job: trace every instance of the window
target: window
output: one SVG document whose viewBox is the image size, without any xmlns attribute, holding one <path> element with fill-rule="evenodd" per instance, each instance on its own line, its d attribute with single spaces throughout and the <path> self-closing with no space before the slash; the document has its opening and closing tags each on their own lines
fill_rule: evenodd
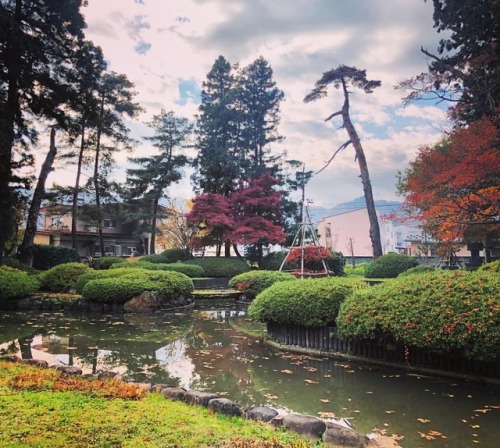
<svg viewBox="0 0 500 448">
<path fill-rule="evenodd" d="M 51 219 L 51 228 L 60 228 L 64 226 L 64 222 L 62 217 L 54 217 L 52 218 Z"/>
<path fill-rule="evenodd" d="M 106 228 L 115 229 L 116 227 L 116 219 L 104 219 L 103 222 L 103 227 Z"/>
<path fill-rule="evenodd" d="M 127 247 L 127 255 L 134 256 L 135 256 L 136 251 L 136 247 Z"/>
</svg>

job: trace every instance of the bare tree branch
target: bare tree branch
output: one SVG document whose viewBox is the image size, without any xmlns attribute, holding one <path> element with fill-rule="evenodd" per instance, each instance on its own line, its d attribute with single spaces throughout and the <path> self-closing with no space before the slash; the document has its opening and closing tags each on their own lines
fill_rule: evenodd
<svg viewBox="0 0 500 448">
<path fill-rule="evenodd" d="M 328 161 L 324 167 L 315 173 L 315 175 L 319 174 L 320 173 L 327 168 L 334 158 L 341 150 L 345 149 L 348 145 L 352 143 L 351 139 L 343 144 L 336 150 L 332 156 Z"/>
<path fill-rule="evenodd" d="M 326 122 L 333 118 L 334 117 L 342 114 L 342 111 L 339 111 L 334 113 L 324 120 Z"/>
</svg>

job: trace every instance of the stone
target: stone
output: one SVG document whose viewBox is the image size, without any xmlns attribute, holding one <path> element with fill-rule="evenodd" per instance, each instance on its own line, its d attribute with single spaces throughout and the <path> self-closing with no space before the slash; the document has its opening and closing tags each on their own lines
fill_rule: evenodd
<svg viewBox="0 0 500 448">
<path fill-rule="evenodd" d="M 226 398 L 213 398 L 208 403 L 208 408 L 213 411 L 222 414 L 232 416 L 238 416 L 238 417 L 243 415 L 243 409 L 239 405 L 232 401 Z"/>
<path fill-rule="evenodd" d="M 98 372 L 97 378 L 100 380 L 106 379 L 110 379 L 114 378 L 118 375 L 116 372 L 108 371 Z"/>
<path fill-rule="evenodd" d="M 277 416 L 278 416 L 278 412 L 274 409 L 267 407 L 254 407 L 247 411 L 247 416 L 249 419 L 266 422 L 270 422 L 272 420 Z"/>
<path fill-rule="evenodd" d="M 43 368 L 47 368 L 48 367 L 48 363 L 47 361 L 34 359 L 28 358 L 30 359 L 25 359 L 21 360 L 21 362 L 26 364 L 33 365 L 37 367 Z"/>
<path fill-rule="evenodd" d="M 161 309 L 160 302 L 158 299 L 158 293 L 155 291 L 144 291 L 139 295 L 127 301 L 123 306 L 124 312 L 132 312 L 130 313 L 139 312 L 137 313 L 145 312 L 149 312 L 156 311 Z"/>
<path fill-rule="evenodd" d="M 329 423 L 327 428 L 323 435 L 323 442 L 326 447 L 342 447 L 365 448 L 369 441 L 368 437 L 344 426 L 333 423 Z"/>
<path fill-rule="evenodd" d="M 187 391 L 184 397 L 184 401 L 188 404 L 199 405 L 204 407 L 208 407 L 208 404 L 211 399 L 221 398 L 219 394 L 197 391 L 189 390 L 191 391 Z"/>
<path fill-rule="evenodd" d="M 283 427 L 290 430 L 307 439 L 313 441 L 317 441 L 322 436 L 326 429 L 326 423 L 321 419 L 308 415 L 291 413 L 283 416 Z"/>
<path fill-rule="evenodd" d="M 82 369 L 74 366 L 67 366 L 55 365 L 51 367 L 58 371 L 60 371 L 66 374 L 71 375 L 82 375 Z"/>
<path fill-rule="evenodd" d="M 165 397 L 170 399 L 173 401 L 182 401 L 184 398 L 186 393 L 186 389 L 178 387 L 166 387 L 161 389 L 160 393 Z"/>
</svg>

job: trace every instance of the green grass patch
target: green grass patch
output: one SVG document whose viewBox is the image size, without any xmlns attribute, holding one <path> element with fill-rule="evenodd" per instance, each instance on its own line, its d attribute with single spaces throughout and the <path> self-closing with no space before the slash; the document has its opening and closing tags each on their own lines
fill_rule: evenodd
<svg viewBox="0 0 500 448">
<path fill-rule="evenodd" d="M 33 367 L 0 361 L 0 446 L 7 447 L 107 447 L 248 447 L 312 447 L 294 434 L 262 424 L 240 418 L 217 415 L 204 408 L 171 401 L 158 394 L 148 394 L 144 399 L 132 400 L 117 398 L 100 398 L 80 392 L 44 390 L 18 390 L 8 385 L 13 377 L 35 371 Z"/>
</svg>

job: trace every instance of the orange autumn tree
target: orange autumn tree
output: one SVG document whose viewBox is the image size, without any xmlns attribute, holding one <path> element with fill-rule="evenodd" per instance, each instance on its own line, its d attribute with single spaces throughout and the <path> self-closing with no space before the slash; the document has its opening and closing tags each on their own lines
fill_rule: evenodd
<svg viewBox="0 0 500 448">
<path fill-rule="evenodd" d="M 434 146 L 421 148 L 416 158 L 399 178 L 398 189 L 405 199 L 404 206 L 412 216 L 421 220 L 423 229 L 435 238 L 442 241 L 467 241 L 471 240 L 484 242 L 493 235 L 498 235 L 500 228 L 500 188 L 499 184 L 500 156 L 498 121 L 500 117 L 498 113 L 494 119 L 484 117 L 466 126 L 458 128 L 447 138 Z"/>
</svg>

